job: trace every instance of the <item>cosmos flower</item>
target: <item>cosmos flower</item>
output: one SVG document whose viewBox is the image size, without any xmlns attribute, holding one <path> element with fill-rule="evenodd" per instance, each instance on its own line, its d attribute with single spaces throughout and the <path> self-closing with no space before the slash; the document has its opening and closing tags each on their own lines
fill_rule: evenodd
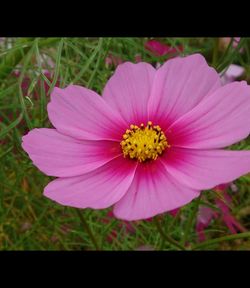
<svg viewBox="0 0 250 288">
<path fill-rule="evenodd" d="M 109 53 L 107 57 L 105 59 L 105 66 L 108 68 L 113 66 L 116 67 L 120 64 L 122 64 L 124 61 L 121 57 L 113 55 L 112 53 Z M 138 53 L 139 54 L 135 54 L 134 59 L 135 63 L 137 63 L 142 62 L 142 58 L 140 54 Z"/>
<path fill-rule="evenodd" d="M 172 217 L 176 217 L 180 209 L 178 208 L 175 209 L 168 212 Z"/>
<path fill-rule="evenodd" d="M 51 129 L 45 128 L 31 130 L 23 139 L 22 147 L 29 155 L 33 162 L 40 170 L 48 175 L 58 177 L 45 187 L 44 195 L 60 204 L 80 208 L 103 209 L 114 205 L 113 214 L 118 218 L 126 220 L 135 220 L 146 219 L 167 211 L 171 211 L 188 203 L 198 196 L 203 189 L 211 189 L 217 185 L 231 181 L 250 171 L 250 151 L 233 151 L 221 149 L 247 137 L 250 130 L 250 88 L 244 81 L 231 83 L 221 86 L 219 74 L 212 68 L 208 66 L 203 56 L 199 54 L 184 57 L 180 57 L 169 60 L 157 70 L 147 63 L 134 64 L 127 62 L 120 65 L 105 86 L 102 97 L 89 89 L 75 85 L 70 85 L 64 89 L 54 88 L 48 108 L 49 119 L 55 128 Z"/>
<path fill-rule="evenodd" d="M 215 205 L 218 209 L 218 212 L 208 207 L 201 205 L 198 212 L 196 226 L 196 231 L 200 242 L 205 241 L 206 237 L 205 236 L 205 230 L 211 223 L 212 219 L 216 219 L 216 218 L 220 217 L 220 219 L 227 227 L 232 234 L 236 234 L 238 232 L 247 232 L 246 228 L 240 224 L 236 218 L 232 215 L 230 210 L 230 206 L 232 202 L 231 196 L 226 192 L 229 187 L 234 193 L 237 188 L 234 183 L 224 183 L 215 187 L 213 190 L 219 193 L 220 197 L 215 197 Z"/>
<path fill-rule="evenodd" d="M 221 78 L 222 84 L 226 84 L 235 81 L 235 80 L 243 75 L 245 71 L 244 67 L 235 64 L 231 64 L 226 70 L 221 73 Z"/>
<path fill-rule="evenodd" d="M 228 228 L 229 230 L 232 234 L 236 234 L 238 231 L 243 232 L 247 232 L 247 229 L 240 224 L 235 217 L 231 214 L 229 206 L 231 204 L 232 200 L 231 198 L 225 190 L 222 194 L 222 195 L 224 199 L 223 200 L 218 198 L 215 199 L 215 202 L 217 206 L 220 210 L 222 214 L 222 220 Z"/>
<path fill-rule="evenodd" d="M 226 51 L 226 50 L 228 47 L 231 41 L 232 41 L 232 49 L 238 49 L 238 46 L 241 40 L 241 37 L 232 37 L 234 38 L 226 37 L 221 37 L 223 38 L 219 38 L 219 48 L 222 52 Z M 244 47 L 241 47 L 238 51 L 239 53 L 243 53 L 244 51 Z"/>
<path fill-rule="evenodd" d="M 135 63 L 137 63 L 142 62 L 142 58 L 141 53 L 140 55 L 139 53 L 135 55 Z"/>
<path fill-rule="evenodd" d="M 170 56 L 176 54 L 180 53 L 178 52 L 183 52 L 183 47 L 182 45 L 178 45 L 177 49 L 166 44 L 153 39 L 147 41 L 144 46 L 146 50 L 150 51 L 153 55 L 158 57 L 167 55 Z"/>
<path fill-rule="evenodd" d="M 213 218 L 217 218 L 219 214 L 209 207 L 201 205 L 199 208 L 196 225 L 196 232 L 198 236 L 199 241 L 202 242 L 206 240 L 205 231 L 205 230 L 210 224 Z"/>
<path fill-rule="evenodd" d="M 111 53 L 109 53 L 107 57 L 105 59 L 105 65 L 107 68 L 113 65 L 114 66 L 116 67 L 117 66 L 120 64 L 124 63 L 123 62 L 122 58 L 114 55 Z"/>
<path fill-rule="evenodd" d="M 144 48 L 152 53 L 153 55 L 158 57 L 167 55 L 171 57 L 179 53 L 179 52 L 183 52 L 183 47 L 182 45 L 178 45 L 177 49 L 175 48 L 160 42 L 156 40 L 149 40 L 144 44 Z M 119 56 L 115 56 L 114 54 L 110 53 L 109 53 L 107 57 L 105 59 L 105 66 L 108 68 L 113 66 L 116 67 L 124 62 L 124 60 Z M 137 53 L 139 54 L 135 54 L 134 58 L 134 62 L 137 63 L 142 62 L 142 58 L 141 54 Z M 160 68 L 160 63 L 156 63 L 156 68 Z"/>
<path fill-rule="evenodd" d="M 227 48 L 233 38 L 233 40 L 232 47 L 235 48 L 237 48 L 239 44 L 241 37 L 233 37 L 235 38 L 227 37 L 223 37 L 219 38 L 219 45 L 222 50 L 225 50 Z"/>
</svg>

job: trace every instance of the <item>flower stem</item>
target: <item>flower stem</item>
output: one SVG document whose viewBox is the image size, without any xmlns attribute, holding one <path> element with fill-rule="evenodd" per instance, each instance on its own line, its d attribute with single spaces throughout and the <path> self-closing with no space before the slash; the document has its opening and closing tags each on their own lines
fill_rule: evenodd
<svg viewBox="0 0 250 288">
<path fill-rule="evenodd" d="M 217 60 L 218 56 L 219 42 L 219 38 L 215 38 L 214 41 L 214 46 L 212 60 L 212 66 L 215 67 L 216 65 Z"/>
<path fill-rule="evenodd" d="M 87 222 L 79 210 L 80 209 L 76 209 L 76 213 L 77 213 L 83 226 L 85 230 L 89 236 L 92 242 L 95 247 L 96 250 L 100 250 L 100 248 L 95 237 L 92 232 Z"/>
<path fill-rule="evenodd" d="M 156 227 L 159 233 L 163 239 L 165 241 L 171 244 L 180 250 L 186 250 L 185 247 L 178 243 L 178 242 L 168 235 L 164 233 L 163 229 L 161 228 L 161 224 L 159 220 L 155 216 L 154 220 Z"/>
<path fill-rule="evenodd" d="M 226 241 L 234 240 L 244 238 L 250 238 L 250 232 L 244 232 L 246 233 L 242 233 L 226 236 L 225 236 L 218 238 L 206 241 L 206 242 L 201 243 L 197 244 L 192 247 L 192 250 L 196 250 L 202 248 L 215 244 Z"/>
</svg>

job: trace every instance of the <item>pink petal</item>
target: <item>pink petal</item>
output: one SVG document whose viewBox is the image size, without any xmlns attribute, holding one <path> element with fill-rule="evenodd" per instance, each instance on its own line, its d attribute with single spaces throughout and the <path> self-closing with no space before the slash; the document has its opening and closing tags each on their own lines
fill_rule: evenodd
<svg viewBox="0 0 250 288">
<path fill-rule="evenodd" d="M 224 201 L 218 198 L 216 199 L 215 200 L 217 207 L 221 210 L 222 214 L 222 219 L 230 231 L 231 233 L 236 234 L 238 230 L 239 231 L 243 232 L 247 232 L 247 229 L 240 224 L 234 216 L 230 213 L 230 208 L 227 206 L 230 205 L 231 199 L 231 197 L 225 192 L 223 193 Z"/>
<path fill-rule="evenodd" d="M 107 83 L 104 89 L 103 97 L 110 106 L 120 113 L 123 118 L 127 123 L 127 125 L 134 124 L 146 123 L 148 121 L 147 112 L 147 104 L 150 94 L 155 73 L 155 69 L 149 64 L 141 62 L 141 63 L 134 64 L 127 62 L 118 66 L 114 74 Z"/>
<path fill-rule="evenodd" d="M 240 41 L 241 37 L 234 37 L 233 46 L 233 48 L 237 48 L 238 45 Z"/>
<path fill-rule="evenodd" d="M 116 56 L 111 53 L 109 53 L 109 54 L 105 59 L 105 65 L 108 67 L 112 65 L 116 66 L 122 63 L 123 63 L 123 61 L 120 57 Z"/>
<path fill-rule="evenodd" d="M 170 175 L 168 173 L 160 161 L 156 161 L 149 163 L 144 163 L 138 165 L 134 179 L 130 187 L 127 192 L 119 202 L 114 205 L 114 213 L 117 218 L 128 220 L 137 220 L 149 218 L 161 213 L 173 210 L 186 204 L 199 195 L 199 192 L 190 188 L 183 186 Z"/>
<path fill-rule="evenodd" d="M 206 240 L 205 229 L 206 228 L 204 224 L 200 223 L 199 222 L 196 226 L 196 232 L 198 236 L 199 242 L 204 242 Z"/>
<path fill-rule="evenodd" d="M 71 137 L 62 134 L 53 129 L 42 128 L 40 129 L 34 129 L 22 138 L 23 140 L 22 147 L 29 155 L 33 162 L 41 171 L 50 176 L 65 177 L 81 175 L 99 167 L 121 154 L 121 149 L 118 142 L 106 141 L 105 140 L 97 141 L 77 140 Z"/>
<path fill-rule="evenodd" d="M 247 173 L 250 172 L 250 151 L 241 151 L 219 150 L 201 150 L 172 147 L 161 159 L 169 173 L 179 181 L 185 185 L 194 189 L 202 190 L 203 189 L 210 189 L 222 183 L 230 182 Z"/>
<path fill-rule="evenodd" d="M 248 230 L 243 226 L 242 226 L 240 222 L 238 222 L 236 218 L 231 215 L 224 215 L 222 218 L 222 219 L 229 229 L 231 233 L 235 234 L 238 232 L 236 231 L 243 232 L 248 232 Z"/>
<path fill-rule="evenodd" d="M 141 54 L 136 54 L 135 57 L 135 62 L 137 63 L 142 62 L 142 58 Z"/>
<path fill-rule="evenodd" d="M 167 136 L 171 144 L 183 147 L 204 149 L 219 148 L 227 146 L 237 142 L 247 137 L 250 131 L 250 86 L 247 85 L 245 81 L 228 84 L 220 88 L 207 98 L 191 111 L 179 119 L 171 126 L 167 132 Z"/>
<path fill-rule="evenodd" d="M 239 189 L 238 188 L 236 184 L 235 183 L 231 183 L 230 188 L 234 194 L 235 193 L 238 192 Z"/>
<path fill-rule="evenodd" d="M 156 40 L 152 39 L 153 40 L 148 40 L 145 44 L 145 49 L 149 50 L 151 52 L 156 56 L 163 56 L 167 54 L 171 47 L 167 45 Z"/>
<path fill-rule="evenodd" d="M 240 77 L 245 71 L 244 67 L 238 65 L 232 64 L 227 68 L 227 69 L 225 73 L 226 73 L 227 77 L 231 77 L 236 78 Z"/>
<path fill-rule="evenodd" d="M 209 225 L 213 217 L 218 214 L 215 211 L 209 207 L 201 205 L 199 208 L 197 219 L 197 222 L 203 224 L 205 228 Z"/>
<path fill-rule="evenodd" d="M 71 85 L 64 89 L 56 88 L 55 87 L 52 93 L 52 99 L 48 106 L 49 119 L 59 132 L 79 139 L 92 140 L 111 140 L 120 141 L 123 134 L 127 127 L 126 123 L 122 119 L 99 95 L 93 91 L 76 85 Z"/>
<path fill-rule="evenodd" d="M 178 213 L 180 209 L 181 208 L 177 208 L 168 212 L 172 217 L 176 217 L 176 216 Z"/>
<path fill-rule="evenodd" d="M 109 56 L 108 55 L 105 59 L 105 66 L 108 67 L 112 65 L 113 63 L 112 58 Z"/>
<path fill-rule="evenodd" d="M 245 71 L 245 68 L 241 66 L 233 64 L 231 64 L 227 69 L 227 70 L 222 72 L 221 80 L 223 84 L 226 84 L 234 81 L 241 76 L 242 76 Z"/>
<path fill-rule="evenodd" d="M 135 172 L 137 164 L 136 162 L 127 160 L 121 156 L 114 159 L 97 169 L 81 176 L 66 178 L 59 178 L 49 183 L 44 190 L 44 195 L 49 198 L 63 205 L 81 208 L 86 208 L 88 207 L 96 209 L 101 209 L 109 207 L 118 201 L 125 194 L 132 182 Z"/>
<path fill-rule="evenodd" d="M 231 183 L 232 182 L 228 183 L 224 183 L 220 184 L 213 189 L 218 192 L 222 192 L 226 190 L 227 190 Z"/>
<path fill-rule="evenodd" d="M 152 40 L 148 40 L 144 45 L 145 49 L 150 51 L 151 52 L 156 56 L 162 56 L 166 55 L 170 56 L 177 53 L 182 52 L 183 52 L 183 47 L 182 45 L 178 45 L 177 48 L 173 47 L 170 46 L 166 44 L 153 39 Z"/>
<path fill-rule="evenodd" d="M 200 103 L 203 99 L 221 86 L 219 76 L 215 70 L 207 65 L 205 58 L 200 53 L 185 57 L 177 57 L 166 62 L 162 67 L 157 70 L 151 95 L 148 105 L 149 109 L 149 118 L 161 126 L 165 128 Z"/>
</svg>

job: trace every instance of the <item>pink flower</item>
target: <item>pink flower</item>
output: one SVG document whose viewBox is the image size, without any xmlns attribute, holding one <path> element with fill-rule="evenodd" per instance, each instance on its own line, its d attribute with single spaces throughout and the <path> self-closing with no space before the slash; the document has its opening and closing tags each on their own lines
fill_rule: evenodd
<svg viewBox="0 0 250 288">
<path fill-rule="evenodd" d="M 220 44 L 223 49 L 226 49 L 227 47 L 230 43 L 232 38 L 230 37 L 223 37 L 221 38 L 220 39 Z M 237 48 L 238 45 L 240 41 L 241 37 L 234 37 L 233 40 L 232 46 L 233 48 Z"/>
<path fill-rule="evenodd" d="M 208 207 L 201 205 L 199 208 L 196 225 L 196 230 L 200 242 L 205 241 L 206 237 L 205 236 L 205 230 L 209 225 L 213 218 L 217 218 L 219 214 L 212 209 Z"/>
<path fill-rule="evenodd" d="M 241 38 L 239 37 L 233 37 L 235 38 L 227 37 L 223 37 L 219 39 L 219 48 L 223 51 L 227 49 L 229 44 L 230 44 L 230 43 L 233 38 L 232 47 L 234 49 L 236 49 L 238 46 Z M 244 48 L 243 47 L 239 49 L 239 51 L 240 53 L 244 52 Z"/>
<path fill-rule="evenodd" d="M 110 54 L 105 58 L 105 63 L 106 67 L 108 67 L 114 65 L 115 67 L 118 66 L 118 65 L 123 63 L 123 62 L 122 58 L 119 57 L 112 54 L 113 53 L 108 53 Z"/>
<path fill-rule="evenodd" d="M 112 243 L 114 239 L 117 239 L 118 233 L 117 231 L 113 229 L 110 233 L 111 234 L 107 235 L 106 240 L 110 243 Z"/>
<path fill-rule="evenodd" d="M 179 212 L 179 208 L 177 208 L 173 210 L 168 212 L 172 217 L 176 217 L 177 213 Z"/>
<path fill-rule="evenodd" d="M 238 188 L 236 184 L 232 183 L 231 182 L 230 187 L 231 191 L 234 193 L 238 192 Z"/>
<path fill-rule="evenodd" d="M 111 66 L 117 67 L 118 65 L 123 63 L 123 59 L 120 57 L 116 56 L 111 53 L 109 53 L 109 54 L 105 59 L 105 64 L 107 68 Z M 140 54 L 135 54 L 134 59 L 135 63 L 143 62 L 142 61 L 142 59 Z"/>
<path fill-rule="evenodd" d="M 213 190 L 217 192 L 223 192 L 228 188 L 230 187 L 231 183 L 232 182 L 228 183 L 224 183 L 220 184 L 215 187 L 214 188 Z"/>
<path fill-rule="evenodd" d="M 233 47 L 236 48 L 238 45 L 240 41 L 241 37 L 234 37 Z"/>
<path fill-rule="evenodd" d="M 238 65 L 232 64 L 227 68 L 226 72 L 224 71 L 220 74 L 222 75 L 221 78 L 223 84 L 226 84 L 234 81 L 238 78 L 242 76 L 244 74 L 245 70 L 244 68 Z"/>
<path fill-rule="evenodd" d="M 143 62 L 142 61 L 142 59 L 141 54 L 136 54 L 135 57 L 135 63 Z"/>
<path fill-rule="evenodd" d="M 224 191 L 222 194 L 223 198 L 224 196 L 224 202 L 222 199 L 216 198 L 215 200 L 217 207 L 221 210 L 222 216 L 222 220 L 226 225 L 232 234 L 236 234 L 239 230 L 241 232 L 245 232 L 247 231 L 246 228 L 241 225 L 230 212 L 229 206 L 227 206 L 231 204 L 231 197 Z"/>
<path fill-rule="evenodd" d="M 213 218 L 218 218 L 219 216 L 220 215 L 220 218 L 228 228 L 230 232 L 234 234 L 238 231 L 245 232 L 247 231 L 235 218 L 230 212 L 230 209 L 228 205 L 230 205 L 232 201 L 231 202 L 231 197 L 229 195 L 226 191 L 227 188 L 232 187 L 232 183 L 225 183 L 227 184 L 222 184 L 215 187 L 214 190 L 221 193 L 221 196 L 223 199 L 217 197 L 215 200 L 215 205 L 219 208 L 220 212 L 220 214 L 218 213 L 212 209 L 208 207 L 204 206 L 200 206 L 197 218 L 196 229 L 199 239 L 200 242 L 205 240 L 206 239 L 205 234 L 205 230 L 210 224 Z"/>
<path fill-rule="evenodd" d="M 250 130 L 250 88 L 244 81 L 231 83 L 221 86 L 220 78 L 217 72 L 207 65 L 204 57 L 198 54 L 185 57 L 179 57 L 169 60 L 157 70 L 147 63 L 132 64 L 128 62 L 120 65 L 105 86 L 102 97 L 89 89 L 72 84 L 64 89 L 57 88 L 53 90 L 48 108 L 49 119 L 55 128 L 51 129 L 46 128 L 34 129 L 24 136 L 22 146 L 37 167 L 47 175 L 59 177 L 48 184 L 44 191 L 44 195 L 60 204 L 80 208 L 103 209 L 114 205 L 114 215 L 118 218 L 126 220 L 146 219 L 161 213 L 173 210 L 188 203 L 198 196 L 203 189 L 210 189 L 222 183 L 230 182 L 250 171 L 250 151 L 234 151 L 221 149 L 247 137 Z"/>
<path fill-rule="evenodd" d="M 178 54 L 180 50 L 182 53 L 183 51 L 183 46 L 181 45 L 178 46 L 178 49 L 175 48 L 160 42 L 156 40 L 149 40 L 145 43 L 144 47 L 151 52 L 156 56 L 162 56 L 174 54 Z"/>
</svg>

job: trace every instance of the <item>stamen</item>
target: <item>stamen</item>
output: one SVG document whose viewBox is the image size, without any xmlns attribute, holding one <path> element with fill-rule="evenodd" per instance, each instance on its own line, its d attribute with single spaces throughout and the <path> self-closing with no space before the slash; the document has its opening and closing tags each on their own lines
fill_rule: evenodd
<svg viewBox="0 0 250 288">
<path fill-rule="evenodd" d="M 139 127 L 135 125 L 131 124 L 129 129 L 127 129 L 120 144 L 122 148 L 124 157 L 129 157 L 132 159 L 137 159 L 140 163 L 148 160 L 157 160 L 158 156 L 162 154 L 165 149 L 170 147 L 167 141 L 166 137 L 164 133 L 161 129 L 159 125 L 153 126 L 153 123 L 149 120 L 146 126 L 142 122 Z"/>
</svg>

